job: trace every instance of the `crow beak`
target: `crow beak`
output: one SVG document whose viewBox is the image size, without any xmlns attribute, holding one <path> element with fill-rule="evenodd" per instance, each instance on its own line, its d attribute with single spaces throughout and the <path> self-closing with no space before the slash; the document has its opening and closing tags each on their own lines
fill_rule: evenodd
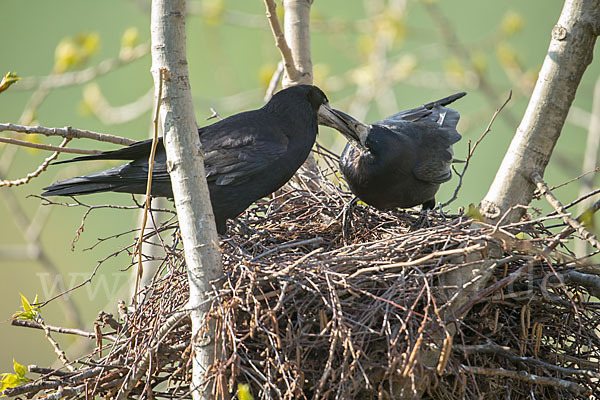
<svg viewBox="0 0 600 400">
<path fill-rule="evenodd" d="M 336 129 L 350 141 L 366 149 L 366 140 L 371 127 L 338 110 L 332 108 L 327 104 L 322 104 L 318 111 L 318 123 L 321 125 L 330 127 Z"/>
</svg>

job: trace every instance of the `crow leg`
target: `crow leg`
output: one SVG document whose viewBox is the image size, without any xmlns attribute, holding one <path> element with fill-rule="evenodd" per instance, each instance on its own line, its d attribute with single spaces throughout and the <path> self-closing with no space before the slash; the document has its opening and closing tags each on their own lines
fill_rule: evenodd
<svg viewBox="0 0 600 400">
<path fill-rule="evenodd" d="M 415 230 L 421 228 L 430 226 L 429 221 L 429 216 L 432 212 L 436 205 L 435 198 L 430 199 L 430 200 L 423 202 L 419 217 L 416 221 L 411 228 Z"/>
<path fill-rule="evenodd" d="M 353 199 L 345 204 L 343 208 L 342 215 L 342 236 L 345 242 L 349 238 L 353 225 L 353 211 L 352 209 L 358 200 L 358 197 L 353 197 Z"/>
<path fill-rule="evenodd" d="M 238 225 L 241 229 L 240 230 L 241 233 L 248 236 L 251 236 L 258 233 L 257 231 L 253 229 L 240 218 L 235 218 L 235 220 Z"/>
</svg>

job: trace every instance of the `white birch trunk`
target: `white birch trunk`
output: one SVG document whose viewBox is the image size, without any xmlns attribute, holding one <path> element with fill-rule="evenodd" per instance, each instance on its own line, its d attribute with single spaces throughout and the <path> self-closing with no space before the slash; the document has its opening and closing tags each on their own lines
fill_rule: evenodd
<svg viewBox="0 0 600 400">
<path fill-rule="evenodd" d="M 313 84 L 313 75 L 310 45 L 310 9 L 312 4 L 312 0 L 283 0 L 284 14 L 284 34 L 286 41 L 292 52 L 295 66 L 299 74 L 291 78 L 287 72 L 284 75 L 282 86 L 287 87 L 300 84 Z"/>
<path fill-rule="evenodd" d="M 200 329 L 205 323 L 205 317 L 209 307 L 210 281 L 223 275 L 218 248 L 218 240 L 205 175 L 203 157 L 194 114 L 186 58 L 185 27 L 185 0 L 153 0 L 151 20 L 152 56 L 152 71 L 156 87 L 158 86 L 160 70 L 166 68 L 163 91 L 164 95 L 160 110 L 164 140 L 168 160 L 167 164 L 172 182 L 174 198 L 179 221 L 188 273 L 190 292 L 188 307 L 191 311 L 193 356 L 192 394 L 195 399 L 207 399 L 211 396 L 202 385 L 207 369 L 213 364 L 215 351 L 214 342 L 214 332 L 212 328 L 200 337 Z"/>
<path fill-rule="evenodd" d="M 592 60 L 595 42 L 600 30 L 600 0 L 566 0 L 559 20 L 553 29 L 549 48 L 525 114 L 492 184 L 480 207 L 481 214 L 491 222 L 496 222 L 507 212 L 506 223 L 518 221 L 525 211 L 521 208 L 513 209 L 515 205 L 528 205 L 532 198 L 535 187 L 530 178 L 532 172 L 537 172 L 542 176 L 549 161 L 584 72 Z"/>
<path fill-rule="evenodd" d="M 501 218 L 507 223 L 518 221 L 523 214 L 523 210 L 513 206 L 529 204 L 536 186 L 530 177 L 534 171 L 542 176 L 561 131 L 583 73 L 591 61 L 594 45 L 600 30 L 600 0 L 566 0 L 559 21 L 552 31 L 551 42 L 526 112 L 485 199 L 481 203 L 480 212 L 492 224 Z M 457 287 L 453 290 L 442 290 L 442 297 L 452 300 L 451 306 L 445 308 L 442 317 L 446 320 L 449 335 L 454 336 L 456 328 L 452 321 L 461 317 L 456 314 L 467 302 L 471 296 L 485 288 L 493 270 L 493 264 L 484 258 L 483 254 L 473 253 L 462 262 L 476 262 L 470 267 L 464 267 L 440 277 L 440 287 Z M 409 399 L 420 399 L 428 386 L 434 379 L 442 345 L 446 338 L 443 332 L 434 333 L 433 343 L 420 356 L 421 363 L 428 368 L 417 374 L 415 381 L 407 380 L 396 385 L 398 398 Z M 490 248 L 485 253 L 492 258 L 502 249 Z"/>
</svg>

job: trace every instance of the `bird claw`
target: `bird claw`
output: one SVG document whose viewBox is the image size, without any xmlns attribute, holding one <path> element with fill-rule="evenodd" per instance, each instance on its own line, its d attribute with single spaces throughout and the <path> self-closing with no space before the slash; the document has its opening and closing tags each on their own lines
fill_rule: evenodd
<svg viewBox="0 0 600 400">
<path fill-rule="evenodd" d="M 244 235 L 248 236 L 252 236 L 258 233 L 257 231 L 252 228 L 247 224 L 239 218 L 234 219 L 238 225 L 241 234 Z"/>
<path fill-rule="evenodd" d="M 348 240 L 352 231 L 353 225 L 353 219 L 352 208 L 356 203 L 358 199 L 355 196 L 353 199 L 345 204 L 342 211 L 342 236 L 345 242 Z"/>
<path fill-rule="evenodd" d="M 423 228 L 427 228 L 431 226 L 429 219 L 430 214 L 433 212 L 432 209 L 427 208 L 423 208 L 419 213 L 419 216 L 417 220 L 411 227 L 410 231 L 417 230 Z"/>
</svg>

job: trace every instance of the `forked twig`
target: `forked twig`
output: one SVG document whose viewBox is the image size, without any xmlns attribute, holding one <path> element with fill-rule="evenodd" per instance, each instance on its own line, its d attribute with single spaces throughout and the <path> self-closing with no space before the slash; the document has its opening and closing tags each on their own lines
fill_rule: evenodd
<svg viewBox="0 0 600 400">
<path fill-rule="evenodd" d="M 266 14 L 274 37 L 276 46 L 280 51 L 284 64 L 285 70 L 288 76 L 292 81 L 296 80 L 300 73 L 296 67 L 291 49 L 288 44 L 282 31 L 276 11 L 276 5 L 274 0 L 264 0 L 266 8 Z"/>
<path fill-rule="evenodd" d="M 451 203 L 457 199 L 459 190 L 462 186 L 464 176 L 468 167 L 475 150 L 477 147 L 491 130 L 491 128 L 496 118 L 512 98 L 512 89 L 507 98 L 503 104 L 498 108 L 496 110 L 492 116 L 489 123 L 484 131 L 480 136 L 472 147 L 470 140 L 468 143 L 468 154 L 462 172 L 459 173 L 455 170 L 459 178 L 458 184 L 454 192 L 452 197 L 447 201 L 441 205 L 442 208 L 447 206 Z"/>
</svg>

